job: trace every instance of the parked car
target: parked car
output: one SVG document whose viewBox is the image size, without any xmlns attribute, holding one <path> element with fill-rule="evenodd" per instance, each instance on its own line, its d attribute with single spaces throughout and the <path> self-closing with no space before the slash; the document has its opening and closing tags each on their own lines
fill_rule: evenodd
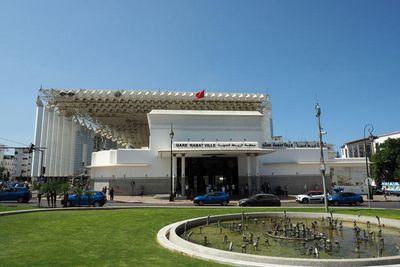
<svg viewBox="0 0 400 267">
<path fill-rule="evenodd" d="M 80 196 L 73 194 L 68 195 L 67 206 L 69 207 L 81 205 L 92 205 L 96 207 L 99 207 L 104 205 L 107 201 L 107 199 L 103 192 L 99 191 L 86 191 Z M 64 199 L 60 202 L 64 205 Z"/>
<path fill-rule="evenodd" d="M 224 192 L 220 192 L 216 191 L 217 192 L 211 192 L 204 195 L 195 197 L 193 201 L 193 203 L 198 205 L 211 204 L 219 204 L 225 206 L 229 203 L 229 196 L 228 194 Z"/>
<path fill-rule="evenodd" d="M 16 201 L 20 203 L 27 203 L 32 198 L 32 194 L 29 190 L 28 188 L 22 187 L 8 187 L 1 190 L 0 191 L 0 201 Z"/>
<path fill-rule="evenodd" d="M 258 194 L 251 196 L 248 198 L 246 198 L 239 200 L 238 205 L 241 206 L 281 206 L 280 198 L 275 195 L 271 194 Z"/>
<path fill-rule="evenodd" d="M 353 205 L 351 204 L 357 205 L 361 205 L 359 204 L 363 203 L 363 199 L 362 195 L 356 194 L 352 192 L 341 192 L 334 195 L 328 196 L 327 200 L 329 205 L 337 205 L 346 204 Z"/>
<path fill-rule="evenodd" d="M 310 203 L 324 203 L 324 193 L 321 191 L 315 190 L 311 190 L 303 194 L 301 194 L 296 196 L 296 202 L 301 203 L 307 204 Z"/>
</svg>

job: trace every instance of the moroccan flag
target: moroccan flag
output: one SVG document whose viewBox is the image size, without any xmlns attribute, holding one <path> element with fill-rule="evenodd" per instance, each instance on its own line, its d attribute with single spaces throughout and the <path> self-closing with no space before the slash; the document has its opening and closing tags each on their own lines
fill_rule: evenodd
<svg viewBox="0 0 400 267">
<path fill-rule="evenodd" d="M 200 100 L 200 99 L 204 98 L 204 94 L 205 90 L 203 90 L 201 91 L 196 93 L 195 96 L 196 100 Z"/>
</svg>

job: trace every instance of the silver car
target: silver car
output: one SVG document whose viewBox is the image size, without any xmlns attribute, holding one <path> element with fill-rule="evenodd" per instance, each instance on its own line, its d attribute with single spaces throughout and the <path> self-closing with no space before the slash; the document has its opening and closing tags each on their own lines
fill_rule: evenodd
<svg viewBox="0 0 400 267">
<path fill-rule="evenodd" d="M 315 190 L 311 190 L 306 193 L 302 194 L 296 196 L 296 202 L 301 203 L 307 204 L 310 203 L 324 203 L 324 193 L 321 191 Z"/>
</svg>

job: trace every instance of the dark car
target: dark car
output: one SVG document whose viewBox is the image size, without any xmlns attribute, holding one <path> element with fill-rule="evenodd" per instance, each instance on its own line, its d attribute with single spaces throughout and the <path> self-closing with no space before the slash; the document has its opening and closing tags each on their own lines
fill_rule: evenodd
<svg viewBox="0 0 400 267">
<path fill-rule="evenodd" d="M 363 203 L 363 198 L 361 195 L 353 193 L 354 192 L 341 192 L 334 195 L 328 196 L 327 199 L 329 205 L 336 205 L 347 204 L 351 205 L 353 204 L 358 206 L 359 205 L 362 203 Z"/>
<path fill-rule="evenodd" d="M 215 192 L 211 192 L 204 195 L 195 197 L 193 201 L 193 203 L 198 205 L 211 204 L 219 204 L 225 206 L 229 203 L 229 196 L 227 193 L 223 192 L 217 192 L 219 191 Z"/>
<path fill-rule="evenodd" d="M 238 205 L 241 206 L 281 206 L 281 204 L 280 200 L 276 195 L 270 194 L 257 194 L 247 198 L 239 200 Z"/>
<path fill-rule="evenodd" d="M 80 196 L 79 196 L 75 194 L 68 195 L 67 205 L 68 207 L 84 205 L 91 205 L 97 207 L 103 206 L 106 203 L 107 199 L 103 192 L 99 191 L 86 191 Z M 62 204 L 64 204 L 64 200 L 62 200 Z"/>
<path fill-rule="evenodd" d="M 29 190 L 28 188 L 22 187 L 10 187 L 6 188 L 3 188 L 0 192 L 0 201 L 16 201 L 20 203 L 27 203 L 32 198 L 32 194 Z"/>
</svg>

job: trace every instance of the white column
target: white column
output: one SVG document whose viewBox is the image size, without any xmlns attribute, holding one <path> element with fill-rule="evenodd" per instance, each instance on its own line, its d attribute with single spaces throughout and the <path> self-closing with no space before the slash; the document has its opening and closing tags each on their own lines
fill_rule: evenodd
<svg viewBox="0 0 400 267">
<path fill-rule="evenodd" d="M 71 125 L 70 140 L 71 147 L 70 148 L 70 160 L 69 171 L 69 175 L 74 175 L 75 160 L 75 148 L 76 130 L 77 126 L 75 122 L 73 121 L 71 121 Z"/>
<path fill-rule="evenodd" d="M 176 154 L 173 154 L 173 167 L 172 171 L 173 175 L 173 192 L 175 192 L 176 188 L 177 168 L 177 158 Z"/>
<path fill-rule="evenodd" d="M 256 154 L 254 155 L 255 165 L 255 170 L 256 180 L 256 184 L 257 188 L 256 189 L 258 194 L 260 191 L 260 179 L 259 166 L 259 162 Z"/>
<path fill-rule="evenodd" d="M 63 118 L 61 114 L 57 114 L 57 131 L 56 148 L 56 152 L 55 171 L 55 176 L 60 176 L 61 158 L 62 150 L 61 152 L 62 146 L 62 141 L 63 123 Z"/>
<path fill-rule="evenodd" d="M 251 184 L 251 161 L 250 154 L 247 154 L 247 168 L 248 184 L 248 188 L 250 194 L 251 191 L 251 187 L 252 189 Z"/>
<path fill-rule="evenodd" d="M 45 176 L 48 176 L 50 172 L 50 162 L 52 147 L 52 142 L 51 144 L 53 133 L 53 122 L 54 110 L 53 108 L 49 108 L 48 113 L 47 128 L 47 132 L 46 145 L 45 143 L 46 149 L 44 155 L 46 169 L 46 173 Z"/>
<path fill-rule="evenodd" d="M 186 183 L 185 178 L 186 174 L 185 173 L 185 154 L 182 154 L 181 161 L 181 195 L 184 196 L 185 196 L 185 187 Z"/>
<path fill-rule="evenodd" d="M 41 145 L 42 126 L 43 122 L 43 105 L 42 101 L 38 97 L 36 102 L 37 106 L 36 114 L 35 129 L 34 144 L 36 147 L 40 147 Z M 31 177 L 35 177 L 39 176 L 40 170 L 39 172 L 40 164 L 39 166 L 40 158 L 40 151 L 34 151 L 33 153 L 32 160 Z"/>
<path fill-rule="evenodd" d="M 57 134 L 58 124 L 58 116 L 56 111 L 54 110 L 53 114 L 52 131 L 51 147 L 51 151 L 49 154 L 50 159 L 49 174 L 50 176 L 54 176 L 55 174 L 55 164 L 56 160 L 57 142 L 56 144 L 58 133 Z"/>
<path fill-rule="evenodd" d="M 40 153 L 43 153 L 43 155 L 40 155 L 39 174 L 41 173 L 41 167 L 46 166 L 45 160 L 47 139 L 48 118 L 48 115 L 49 113 L 47 108 L 44 108 L 43 111 L 43 119 L 42 128 L 41 132 L 42 132 L 40 144 L 41 144 L 41 147 L 44 147 Z"/>
<path fill-rule="evenodd" d="M 68 171 L 67 169 L 69 162 L 70 141 L 69 135 L 70 133 L 70 118 L 66 117 L 63 117 L 63 125 L 62 140 L 61 159 L 61 170 L 60 172 L 61 176 L 66 176 L 68 175 Z"/>
<path fill-rule="evenodd" d="M 82 132 L 83 132 L 82 143 L 82 163 L 81 161 L 80 165 L 81 167 L 83 162 L 83 167 L 87 165 L 86 158 L 87 160 L 87 132 L 85 128 Z"/>
</svg>

